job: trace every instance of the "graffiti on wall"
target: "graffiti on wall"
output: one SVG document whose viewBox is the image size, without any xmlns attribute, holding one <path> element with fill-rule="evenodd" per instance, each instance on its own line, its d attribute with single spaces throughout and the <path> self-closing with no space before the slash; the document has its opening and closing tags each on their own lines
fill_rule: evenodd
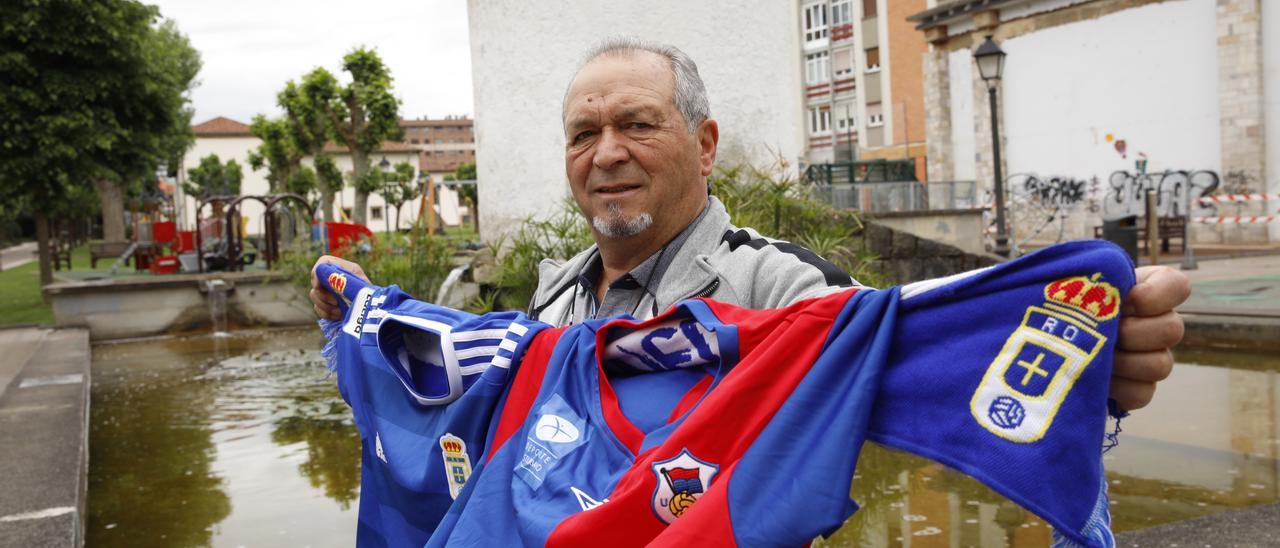
<svg viewBox="0 0 1280 548">
<path fill-rule="evenodd" d="M 1109 186 L 1102 210 L 1104 217 L 1109 218 L 1130 215 L 1145 216 L 1145 196 L 1148 191 L 1155 191 L 1158 215 L 1168 217 L 1186 216 L 1189 203 L 1193 215 L 1216 214 L 1216 206 L 1199 204 L 1199 198 L 1213 194 L 1220 187 L 1221 179 L 1216 171 L 1208 170 L 1168 170 L 1161 172 L 1146 173 L 1121 170 L 1112 173 L 1109 179 Z"/>
</svg>

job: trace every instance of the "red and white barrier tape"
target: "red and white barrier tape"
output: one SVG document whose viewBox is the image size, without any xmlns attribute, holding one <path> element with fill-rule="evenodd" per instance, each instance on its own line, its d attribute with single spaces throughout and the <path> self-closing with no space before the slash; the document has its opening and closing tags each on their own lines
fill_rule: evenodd
<svg viewBox="0 0 1280 548">
<path fill-rule="evenodd" d="M 1199 203 L 1231 203 L 1280 199 L 1280 192 L 1273 194 L 1246 194 L 1224 195 L 1212 195 L 1199 198 Z"/>
<path fill-rule="evenodd" d="M 1266 216 L 1246 216 L 1224 217 L 1198 217 L 1192 218 L 1193 222 L 1204 224 L 1264 224 L 1272 222 L 1280 218 L 1275 215 L 1268 215 Z"/>
</svg>

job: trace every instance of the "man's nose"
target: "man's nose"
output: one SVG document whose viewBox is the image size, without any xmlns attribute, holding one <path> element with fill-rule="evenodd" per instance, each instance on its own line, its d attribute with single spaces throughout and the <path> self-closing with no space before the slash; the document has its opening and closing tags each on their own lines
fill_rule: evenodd
<svg viewBox="0 0 1280 548">
<path fill-rule="evenodd" d="M 602 132 L 599 140 L 596 144 L 593 162 L 597 168 L 608 170 L 628 161 L 631 156 L 626 146 L 626 141 L 625 137 L 612 128 L 605 128 Z"/>
</svg>

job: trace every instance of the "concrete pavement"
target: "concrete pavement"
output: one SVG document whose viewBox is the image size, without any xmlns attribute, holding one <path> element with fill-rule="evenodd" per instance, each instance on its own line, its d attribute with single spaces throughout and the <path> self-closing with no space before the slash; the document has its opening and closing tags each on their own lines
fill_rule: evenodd
<svg viewBox="0 0 1280 548">
<path fill-rule="evenodd" d="M 1184 344 L 1189 346 L 1235 348 L 1263 351 L 1280 351 L 1280 253 L 1267 255 L 1201 260 L 1198 269 L 1182 271 L 1191 279 L 1193 289 L 1191 298 L 1177 309 L 1183 315 L 1187 328 Z"/>
<path fill-rule="evenodd" d="M 0 250 L 0 270 L 8 270 L 28 263 L 34 261 L 36 257 L 37 247 L 36 242 L 26 242 Z"/>
<path fill-rule="evenodd" d="M 0 546 L 83 546 L 87 492 L 90 350 L 88 332 L 82 329 L 17 328 L 0 330 L 0 441 L 0 476 L 4 484 L 0 492 Z"/>
</svg>

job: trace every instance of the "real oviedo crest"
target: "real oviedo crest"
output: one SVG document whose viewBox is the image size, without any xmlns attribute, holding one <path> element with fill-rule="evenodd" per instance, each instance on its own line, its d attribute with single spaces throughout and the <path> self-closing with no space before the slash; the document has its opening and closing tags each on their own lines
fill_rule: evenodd
<svg viewBox="0 0 1280 548">
<path fill-rule="evenodd" d="M 1043 306 L 1028 306 L 1019 326 L 1013 332 L 988 368 L 970 403 L 971 414 L 979 424 L 997 436 L 1018 443 L 1033 443 L 1044 436 L 1073 385 L 1104 346 L 1106 339 L 1096 328 L 1103 322 L 1112 320 L 1119 314 L 1120 296 L 1116 287 L 1099 280 L 1100 273 L 1089 277 L 1081 276 L 1059 280 L 1045 286 Z"/>
<path fill-rule="evenodd" d="M 665 523 L 670 524 L 682 515 L 706 492 L 718 471 L 718 465 L 704 462 L 693 456 L 687 449 L 683 449 L 679 455 L 667 460 L 654 462 L 652 468 L 656 478 L 656 486 L 651 505 L 657 517 Z"/>
</svg>

